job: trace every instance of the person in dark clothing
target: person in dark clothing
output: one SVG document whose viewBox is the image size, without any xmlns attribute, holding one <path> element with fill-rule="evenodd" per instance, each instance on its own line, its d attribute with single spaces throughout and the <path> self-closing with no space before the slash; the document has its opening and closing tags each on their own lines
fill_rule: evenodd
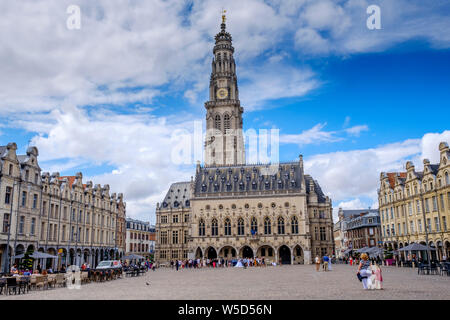
<svg viewBox="0 0 450 320">
<path fill-rule="evenodd" d="M 175 262 L 176 269 L 178 272 L 179 264 L 178 260 L 177 259 Z"/>
</svg>

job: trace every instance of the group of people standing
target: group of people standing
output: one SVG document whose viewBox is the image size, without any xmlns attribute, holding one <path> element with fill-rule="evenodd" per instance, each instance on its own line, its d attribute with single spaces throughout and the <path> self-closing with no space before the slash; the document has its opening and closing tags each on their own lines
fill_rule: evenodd
<svg viewBox="0 0 450 320">
<path fill-rule="evenodd" d="M 318 272 L 320 270 L 320 266 L 322 263 L 322 267 L 323 271 L 331 271 L 332 269 L 332 258 L 331 258 L 326 255 L 322 257 L 322 259 L 317 256 L 315 258 L 316 271 Z"/>
<path fill-rule="evenodd" d="M 378 289 L 378 290 L 382 289 L 382 283 L 383 279 L 382 276 L 381 267 L 376 263 L 371 263 L 366 252 L 361 255 L 361 260 L 358 267 L 357 274 L 358 278 L 362 283 L 365 290 L 369 289 L 373 290 L 374 289 Z"/>
<path fill-rule="evenodd" d="M 179 260 L 171 261 L 170 264 L 171 268 L 176 270 L 183 269 L 188 269 L 195 268 L 193 269 L 204 268 L 223 268 L 234 267 L 240 263 L 244 267 L 249 267 L 256 266 L 265 267 L 266 263 L 264 258 L 260 258 L 247 258 L 236 260 L 238 259 L 233 259 L 233 260 L 221 258 L 211 259 L 207 258 L 207 259 L 202 258 L 183 260 Z"/>
</svg>

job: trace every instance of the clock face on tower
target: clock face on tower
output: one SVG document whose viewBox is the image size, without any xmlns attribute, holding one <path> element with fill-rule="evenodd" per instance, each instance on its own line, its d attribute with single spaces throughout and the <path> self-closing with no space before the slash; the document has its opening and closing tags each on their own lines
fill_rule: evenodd
<svg viewBox="0 0 450 320">
<path fill-rule="evenodd" d="M 217 98 L 219 99 L 223 99 L 227 98 L 228 94 L 228 90 L 225 88 L 220 88 L 217 92 Z"/>
</svg>

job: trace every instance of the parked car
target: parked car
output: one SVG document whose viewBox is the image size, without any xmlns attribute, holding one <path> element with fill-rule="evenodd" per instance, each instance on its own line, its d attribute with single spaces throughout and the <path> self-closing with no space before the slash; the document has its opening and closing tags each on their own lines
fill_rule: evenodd
<svg viewBox="0 0 450 320">
<path fill-rule="evenodd" d="M 122 269 L 122 265 L 120 261 L 118 260 L 108 260 L 104 261 L 101 261 L 96 268 L 97 269 Z"/>
</svg>

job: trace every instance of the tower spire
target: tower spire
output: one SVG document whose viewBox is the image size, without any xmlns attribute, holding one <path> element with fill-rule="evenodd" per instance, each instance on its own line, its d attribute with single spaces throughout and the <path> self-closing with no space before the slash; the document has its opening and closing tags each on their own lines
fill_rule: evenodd
<svg viewBox="0 0 450 320">
<path fill-rule="evenodd" d="M 205 143 L 205 165 L 233 165 L 245 163 L 245 155 L 244 142 L 242 130 L 243 126 L 243 122 L 242 117 L 243 109 L 240 105 L 236 71 L 236 64 L 233 56 L 234 52 L 231 35 L 225 29 L 226 15 L 226 10 L 222 10 L 222 18 L 221 31 L 215 37 L 215 45 L 213 49 L 212 70 L 210 79 L 209 94 L 209 101 L 205 102 L 207 127 Z"/>
</svg>

